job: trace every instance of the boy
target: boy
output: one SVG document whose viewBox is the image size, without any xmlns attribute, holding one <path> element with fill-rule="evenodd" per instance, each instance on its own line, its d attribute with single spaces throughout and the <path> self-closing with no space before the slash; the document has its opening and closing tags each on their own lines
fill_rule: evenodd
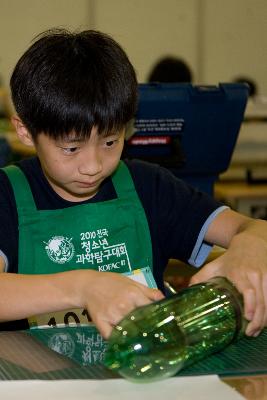
<svg viewBox="0 0 267 400">
<path fill-rule="evenodd" d="M 104 338 L 108 337 L 113 326 L 126 314 L 134 308 L 163 298 L 162 274 L 169 258 L 181 259 L 198 266 L 203 261 L 213 243 L 228 249 L 224 255 L 207 265 L 191 279 L 193 284 L 217 275 L 225 276 L 233 282 L 244 296 L 246 317 L 250 322 L 245 333 L 256 336 L 267 323 L 267 223 L 245 217 L 225 207 L 209 197 L 192 189 L 162 168 L 139 161 L 120 162 L 126 127 L 135 114 L 137 101 L 137 83 L 135 73 L 125 53 L 115 41 L 102 33 L 91 31 L 72 33 L 62 30 L 53 30 L 45 33 L 37 39 L 18 61 L 11 78 L 11 92 L 17 115 L 11 118 L 19 138 L 25 144 L 36 148 L 37 157 L 21 161 L 17 166 L 0 171 L 0 211 L 1 217 L 0 242 L 0 321 L 19 320 L 33 315 L 84 307 Z M 135 269 L 152 270 L 159 290 L 149 287 L 129 277 Z"/>
</svg>

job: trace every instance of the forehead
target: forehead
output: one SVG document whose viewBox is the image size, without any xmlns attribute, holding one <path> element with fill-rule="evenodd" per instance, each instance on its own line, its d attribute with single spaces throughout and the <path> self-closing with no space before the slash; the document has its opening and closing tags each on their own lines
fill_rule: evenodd
<svg viewBox="0 0 267 400">
<path fill-rule="evenodd" d="M 44 133 L 40 134 L 39 136 L 43 138 L 45 137 L 45 141 L 50 141 L 56 143 L 79 143 L 88 141 L 95 140 L 112 137 L 115 136 L 120 136 L 124 135 L 125 131 L 125 128 L 118 130 L 107 131 L 99 132 L 97 128 L 93 127 L 91 131 L 87 134 L 79 133 L 73 131 L 62 135 L 56 138 L 52 136 L 48 135 Z"/>
<path fill-rule="evenodd" d="M 62 136 L 61 140 L 63 140 L 67 142 L 78 142 L 87 140 L 93 137 L 99 137 L 103 138 L 112 136 L 117 135 L 121 135 L 125 132 L 125 128 L 123 128 L 119 130 L 113 129 L 115 130 L 105 131 L 99 132 L 97 127 L 93 127 L 91 131 L 87 135 L 76 133 L 78 132 L 71 132 L 67 134 Z"/>
<path fill-rule="evenodd" d="M 56 143 L 57 141 L 70 143 L 75 142 L 82 142 L 86 141 L 92 137 L 99 136 L 101 135 L 98 131 L 97 127 L 93 126 L 93 128 L 89 131 L 86 133 L 71 131 L 65 134 L 60 135 L 59 137 L 55 139 Z"/>
</svg>

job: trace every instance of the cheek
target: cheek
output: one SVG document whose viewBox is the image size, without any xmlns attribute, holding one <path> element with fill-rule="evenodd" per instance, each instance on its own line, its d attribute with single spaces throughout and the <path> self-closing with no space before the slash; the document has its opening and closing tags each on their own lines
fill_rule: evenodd
<svg viewBox="0 0 267 400">
<path fill-rule="evenodd" d="M 113 167 L 117 165 L 120 159 L 121 153 L 121 151 L 115 151 L 111 153 L 107 159 L 107 163 L 108 165 Z"/>
<path fill-rule="evenodd" d="M 59 159 L 55 157 L 52 157 L 48 160 L 47 161 L 45 167 L 50 176 L 52 176 L 56 178 L 59 178 L 70 175 L 71 168 L 67 168 L 69 167 Z"/>
<path fill-rule="evenodd" d="M 51 170 L 56 172 L 57 170 L 61 168 L 61 164 L 59 160 L 55 157 L 52 157 L 48 159 L 46 163 L 47 167 Z"/>
<path fill-rule="evenodd" d="M 114 150 L 113 154 L 113 158 L 114 160 L 117 159 L 117 160 L 121 158 L 120 157 L 122 153 L 124 145 L 124 140 L 123 140 L 119 142 L 117 147 Z"/>
</svg>

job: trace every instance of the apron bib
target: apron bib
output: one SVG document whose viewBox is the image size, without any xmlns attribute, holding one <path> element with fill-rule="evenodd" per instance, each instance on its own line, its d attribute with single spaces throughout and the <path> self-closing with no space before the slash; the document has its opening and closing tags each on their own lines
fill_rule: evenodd
<svg viewBox="0 0 267 400">
<path fill-rule="evenodd" d="M 152 272 L 152 249 L 149 228 L 144 210 L 136 192 L 130 173 L 126 165 L 121 161 L 112 176 L 112 181 L 117 195 L 115 199 L 94 203 L 75 205 L 68 208 L 52 210 L 37 210 L 27 179 L 21 170 L 15 166 L 9 166 L 4 168 L 12 185 L 15 196 L 18 214 L 19 226 L 19 261 L 18 272 L 24 274 L 46 274 L 78 269 L 92 269 L 102 272 L 111 272 L 122 273 L 150 287 L 156 287 Z M 29 319 L 31 327 L 49 326 L 53 327 L 90 324 L 90 318 L 86 310 L 74 310 L 36 316 Z"/>
</svg>

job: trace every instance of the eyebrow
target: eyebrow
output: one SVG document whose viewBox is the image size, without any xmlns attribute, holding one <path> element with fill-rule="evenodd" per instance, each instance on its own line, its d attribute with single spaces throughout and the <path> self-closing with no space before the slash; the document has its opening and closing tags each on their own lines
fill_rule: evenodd
<svg viewBox="0 0 267 400">
<path fill-rule="evenodd" d="M 113 136 L 119 136 L 120 134 L 121 133 L 116 131 L 112 132 L 108 131 L 110 132 L 105 132 L 102 134 L 101 135 L 102 137 L 107 138 Z"/>
</svg>

